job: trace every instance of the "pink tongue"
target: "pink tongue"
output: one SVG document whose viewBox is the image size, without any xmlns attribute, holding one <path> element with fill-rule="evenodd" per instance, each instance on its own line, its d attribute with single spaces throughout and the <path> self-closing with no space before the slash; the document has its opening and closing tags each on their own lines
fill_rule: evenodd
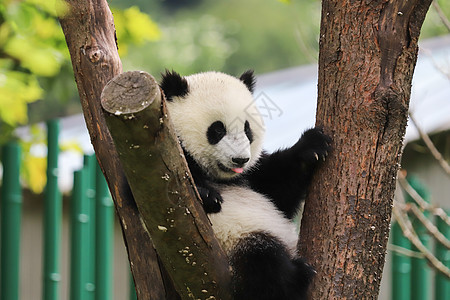
<svg viewBox="0 0 450 300">
<path fill-rule="evenodd" d="M 232 172 L 233 171 L 237 173 L 242 173 L 243 172 L 243 168 L 232 168 Z"/>
</svg>

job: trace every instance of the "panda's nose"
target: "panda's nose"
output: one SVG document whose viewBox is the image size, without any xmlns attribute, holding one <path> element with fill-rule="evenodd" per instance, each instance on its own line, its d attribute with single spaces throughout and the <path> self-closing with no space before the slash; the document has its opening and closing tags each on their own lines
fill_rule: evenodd
<svg viewBox="0 0 450 300">
<path fill-rule="evenodd" d="M 233 157 L 231 161 L 237 165 L 241 166 L 248 162 L 249 160 L 249 158 L 235 157 Z"/>
</svg>

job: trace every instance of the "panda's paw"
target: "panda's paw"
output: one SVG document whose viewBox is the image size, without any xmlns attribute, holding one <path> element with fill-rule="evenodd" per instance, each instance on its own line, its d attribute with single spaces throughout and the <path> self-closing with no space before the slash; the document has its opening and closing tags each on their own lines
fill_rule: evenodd
<svg viewBox="0 0 450 300">
<path fill-rule="evenodd" d="M 296 147 L 301 160 L 307 165 L 315 165 L 321 161 L 325 161 L 326 157 L 331 149 L 331 138 L 325 134 L 321 128 L 313 128 L 304 132 L 304 133 L 300 139 L 294 147 Z"/>
<path fill-rule="evenodd" d="M 221 204 L 223 200 L 219 192 L 216 190 L 212 188 L 206 188 L 197 186 L 197 189 L 203 202 L 203 207 L 206 213 L 217 213 L 221 211 Z"/>
</svg>

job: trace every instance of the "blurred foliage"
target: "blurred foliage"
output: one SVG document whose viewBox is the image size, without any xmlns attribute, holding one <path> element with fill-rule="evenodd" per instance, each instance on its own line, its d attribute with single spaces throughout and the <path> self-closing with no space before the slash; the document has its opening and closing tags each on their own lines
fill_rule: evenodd
<svg viewBox="0 0 450 300">
<path fill-rule="evenodd" d="M 21 177 L 26 186 L 35 193 L 41 193 L 46 185 L 46 165 L 47 161 L 46 156 L 46 132 L 39 126 L 34 125 L 30 126 L 29 137 L 26 139 L 21 139 L 20 143 L 22 150 L 23 162 L 21 165 Z"/>
<path fill-rule="evenodd" d="M 151 20 L 148 15 L 142 13 L 137 6 L 133 6 L 124 10 L 112 8 L 117 37 L 120 41 L 119 54 L 123 58 L 128 52 L 128 45 L 142 45 L 147 41 L 155 41 L 160 39 L 161 33 L 156 23 Z"/>
<path fill-rule="evenodd" d="M 39 121 L 80 111 L 70 58 L 62 31 L 57 19 L 68 10 L 65 3 L 59 0 L 3 0 L 0 5 L 0 143 L 10 136 L 13 128 L 29 121 L 33 123 Z M 140 45 L 147 41 L 156 41 L 160 36 L 159 30 L 149 16 L 141 12 L 137 7 L 133 6 L 124 10 L 114 10 L 119 28 L 117 35 L 121 42 L 121 55 L 126 56 L 127 48 L 130 44 Z M 42 99 L 46 101 L 36 101 Z"/>
<path fill-rule="evenodd" d="M 155 42 L 150 42 L 140 47 L 132 47 L 129 51 L 133 54 L 123 59 L 124 69 L 145 69 L 156 76 L 165 69 L 173 69 L 183 74 L 188 74 L 208 70 L 218 70 L 237 75 L 247 68 L 253 68 L 258 74 L 317 61 L 321 3 L 317 0 L 267 0 L 263 1 L 253 0 L 242 1 L 236 0 L 196 1 L 186 4 L 187 1 L 174 1 L 161 0 L 157 1 L 136 0 L 132 1 L 144 11 L 151 13 L 160 26 L 162 34 L 161 39 Z M 423 38 L 449 33 L 431 7 L 421 33 Z M 445 14 L 450 17 L 450 0 L 438 0 Z M 118 7 L 125 7 L 130 2 L 122 0 L 109 0 Z M 210 32 L 214 32 L 211 43 L 205 44 L 203 36 L 210 36 Z"/>
<path fill-rule="evenodd" d="M 238 43 L 232 36 L 236 33 L 238 25 L 234 22 L 222 22 L 216 18 L 210 15 L 203 15 L 196 19 L 186 19 L 181 21 L 177 21 L 168 26 L 161 26 L 162 38 L 158 41 L 145 46 L 147 48 L 137 48 L 131 49 L 129 57 L 124 59 L 125 66 L 133 65 L 132 69 L 145 69 L 150 70 L 150 73 L 156 75 L 165 69 L 173 69 L 184 74 L 192 73 L 201 71 L 205 69 L 212 69 L 219 70 L 223 69 L 226 61 L 238 48 Z"/>
<path fill-rule="evenodd" d="M 204 0 L 188 0 L 190 1 L 182 0 L 164 0 L 160 2 L 160 3 L 162 7 L 170 11 L 172 11 L 176 10 L 180 8 L 196 8 L 194 7 L 203 1 Z"/>
<path fill-rule="evenodd" d="M 67 11 L 65 3 L 59 0 L 1 0 L 0 5 L 0 145 L 12 138 L 13 131 L 17 126 L 40 121 L 80 111 L 80 105 L 77 95 L 70 58 L 62 30 L 57 19 Z M 159 29 L 149 16 L 142 12 L 135 6 L 122 10 L 114 10 L 117 23 L 120 28 L 117 32 L 117 36 L 121 41 L 121 55 L 125 57 L 130 44 L 141 45 L 148 41 L 154 41 L 160 38 Z M 30 137 L 21 140 L 23 152 L 22 178 L 31 190 L 38 193 L 42 191 L 46 182 L 46 154 L 35 150 L 45 147 L 45 131 L 35 126 L 30 126 Z M 65 146 L 61 149 L 76 150 L 80 147 L 74 144 Z"/>
<path fill-rule="evenodd" d="M 421 35 L 422 39 L 446 34 L 450 33 L 448 29 L 446 28 L 444 24 L 440 19 L 435 9 L 432 4 L 427 14 L 422 28 Z M 449 20 L 450 16 L 450 0 L 433 0 L 438 3 L 443 13 Z"/>
<path fill-rule="evenodd" d="M 183 74 L 188 74 L 208 70 L 217 70 L 237 75 L 247 69 L 253 69 L 258 73 L 314 62 L 317 58 L 318 44 L 317 40 L 320 21 L 320 3 L 315 0 L 292 1 L 272 0 L 260 1 L 256 0 L 240 1 L 236 0 L 220 1 L 199 1 L 197 7 L 190 4 L 189 9 L 173 0 L 168 10 L 169 3 L 156 8 L 154 2 L 135 1 L 145 11 L 151 11 L 161 29 L 162 35 L 160 40 L 148 43 L 142 47 L 133 47 L 128 57 L 123 59 L 124 69 L 144 69 L 155 75 L 167 69 L 173 69 Z M 114 0 L 110 2 L 120 7 L 126 5 L 126 1 Z"/>
<path fill-rule="evenodd" d="M 22 161 L 20 174 L 23 184 L 35 193 L 39 193 L 43 192 L 47 180 L 46 176 L 47 160 L 47 132 L 43 123 L 35 124 L 29 126 L 26 131 L 23 131 L 23 135 L 19 141 L 22 151 Z M 77 141 L 72 140 L 68 140 L 59 144 L 60 153 L 67 151 L 79 153 L 81 157 L 83 155 L 83 151 Z"/>
<path fill-rule="evenodd" d="M 39 81 L 43 89 L 46 91 L 44 101 L 39 101 L 29 104 L 29 120 L 31 124 L 42 120 L 80 113 L 81 109 L 73 73 L 72 66 L 68 57 L 67 61 L 62 65 L 61 70 L 58 76 L 48 77 L 40 77 Z M 160 38 L 160 32 L 155 22 L 147 15 L 141 12 L 136 6 L 121 9 L 111 8 L 114 15 L 116 29 L 119 42 L 119 53 L 122 58 L 127 58 L 129 47 L 142 45 L 149 41 L 154 41 Z"/>
<path fill-rule="evenodd" d="M 27 123 L 27 105 L 43 97 L 44 91 L 37 80 L 41 76 L 49 77 L 57 75 L 64 60 L 68 58 L 64 40 L 60 27 L 56 20 L 56 14 L 64 12 L 65 8 L 62 4 L 57 5 L 56 1 L 40 0 L 9 1 L 5 0 L 0 5 L 0 129 L 0 138 L 4 139 L 16 125 Z"/>
</svg>

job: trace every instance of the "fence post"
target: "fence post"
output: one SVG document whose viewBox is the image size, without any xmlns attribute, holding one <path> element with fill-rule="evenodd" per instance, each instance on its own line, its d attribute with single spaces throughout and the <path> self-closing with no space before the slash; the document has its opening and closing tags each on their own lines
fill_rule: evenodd
<svg viewBox="0 0 450 300">
<path fill-rule="evenodd" d="M 96 287 L 95 299 L 100 300 L 112 300 L 113 280 L 113 251 L 114 229 L 114 209 L 113 204 L 105 178 L 97 162 L 96 167 L 96 246 L 95 244 L 96 255 L 95 259 L 96 263 L 95 281 Z"/>
<path fill-rule="evenodd" d="M 89 262 L 88 269 L 88 282 L 86 287 L 89 292 L 87 296 L 84 300 L 94 300 L 95 298 L 96 287 L 95 278 L 96 262 L 95 260 L 96 256 L 96 252 L 95 248 L 96 244 L 96 203 L 95 199 L 96 195 L 96 186 L 95 188 L 96 180 L 96 165 L 97 163 L 95 155 L 84 155 L 84 166 L 86 178 L 86 195 L 90 213 L 89 221 L 88 225 L 89 229 L 89 236 L 88 240 L 89 246 L 89 254 L 88 258 Z"/>
<path fill-rule="evenodd" d="M 411 294 L 411 286 L 410 288 L 411 280 L 410 281 L 411 262 L 410 257 L 405 256 L 393 250 L 392 255 L 392 300 L 410 300 Z M 397 222 L 393 222 L 391 231 L 392 239 L 392 244 L 406 249 L 411 249 L 411 245 L 409 241 L 403 234 L 402 230 Z"/>
<path fill-rule="evenodd" d="M 45 190 L 44 205 L 44 214 L 43 221 L 44 225 L 43 274 L 43 299 L 48 300 L 55 300 L 59 299 L 60 266 L 61 221 L 62 219 L 62 197 L 58 187 L 58 166 L 59 144 L 59 130 L 60 132 L 59 120 L 52 120 L 47 122 L 47 135 L 48 139 L 47 144 L 48 148 L 47 159 L 47 181 Z"/>
<path fill-rule="evenodd" d="M 17 143 L 12 142 L 5 145 L 2 149 L 3 179 L 1 194 L 1 246 L 0 250 L 1 262 L 0 299 L 5 300 L 19 300 L 19 262 L 20 242 L 21 220 L 22 198 L 20 182 L 19 178 L 21 150 Z"/>
<path fill-rule="evenodd" d="M 431 270 L 425 258 L 413 257 L 411 260 L 411 300 L 425 300 L 430 299 L 431 285 L 430 286 L 431 274 Z M 428 248 L 430 248 L 430 236 L 426 228 L 415 216 L 411 216 L 411 220 L 414 228 L 421 242 Z M 419 180 L 419 179 L 413 176 L 409 176 L 407 179 L 412 188 L 426 201 L 429 202 L 429 193 L 426 188 Z M 406 195 L 406 202 L 414 202 L 414 200 L 408 195 Z M 429 217 L 429 212 L 424 212 L 425 217 Z M 418 251 L 416 247 L 412 245 L 412 250 Z"/>
<path fill-rule="evenodd" d="M 88 299 L 89 291 L 89 268 L 90 264 L 89 255 L 89 238 L 90 207 L 88 199 L 86 196 L 87 182 L 86 170 L 84 169 L 74 172 L 74 182 L 73 193 L 71 201 L 71 232 L 70 279 L 70 300 L 84 300 Z"/>
<path fill-rule="evenodd" d="M 450 280 L 440 273 L 436 272 L 435 279 L 435 284 L 434 288 L 435 292 L 435 300 L 444 299 L 450 295 Z M 450 250 L 440 243 L 436 241 L 435 250 L 435 255 L 445 266 L 450 267 Z M 443 220 L 440 217 L 436 216 L 436 224 L 440 232 L 448 239 L 450 239 L 450 226 Z M 449 214 L 450 210 L 446 210 L 447 214 Z"/>
<path fill-rule="evenodd" d="M 133 277 L 131 271 L 129 273 L 129 299 L 127 300 L 137 300 L 137 296 L 136 289 Z"/>
</svg>

